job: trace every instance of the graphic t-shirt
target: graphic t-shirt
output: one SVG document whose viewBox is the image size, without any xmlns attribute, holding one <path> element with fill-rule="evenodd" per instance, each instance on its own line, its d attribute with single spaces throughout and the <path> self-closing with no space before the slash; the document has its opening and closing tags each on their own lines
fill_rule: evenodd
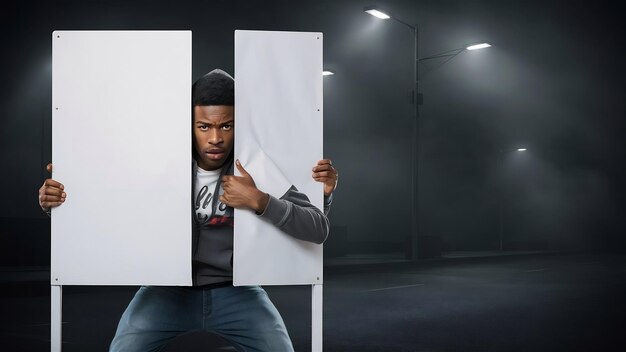
<svg viewBox="0 0 626 352">
<path fill-rule="evenodd" d="M 221 185 L 217 195 L 214 194 L 222 169 L 212 170 L 208 171 L 196 166 L 195 188 L 196 192 L 194 196 L 195 212 L 196 220 L 200 226 L 217 225 L 227 225 L 232 226 L 232 213 L 225 204 L 219 201 L 219 196 L 224 193 Z M 214 197 L 218 197 L 214 214 L 213 203 Z"/>
</svg>

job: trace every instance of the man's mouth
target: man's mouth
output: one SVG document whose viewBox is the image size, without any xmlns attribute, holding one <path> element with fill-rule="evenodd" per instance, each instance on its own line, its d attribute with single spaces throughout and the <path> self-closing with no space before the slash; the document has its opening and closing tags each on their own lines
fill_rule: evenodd
<svg viewBox="0 0 626 352">
<path fill-rule="evenodd" d="M 225 153 L 223 149 L 213 149 L 211 150 L 205 152 L 205 153 L 210 159 L 214 160 L 218 160 L 223 158 Z"/>
</svg>

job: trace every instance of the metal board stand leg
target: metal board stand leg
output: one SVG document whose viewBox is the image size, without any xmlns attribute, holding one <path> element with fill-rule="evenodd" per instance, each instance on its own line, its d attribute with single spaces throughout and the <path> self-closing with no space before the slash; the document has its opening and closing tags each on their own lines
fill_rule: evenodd
<svg viewBox="0 0 626 352">
<path fill-rule="evenodd" d="M 317 284 L 313 284 L 312 289 L 312 352 L 322 352 L 323 340 L 323 324 L 322 320 L 323 316 L 323 285 Z"/>
<path fill-rule="evenodd" d="M 52 285 L 51 288 L 51 352 L 61 352 L 62 336 L 62 286 L 56 285 Z"/>
</svg>

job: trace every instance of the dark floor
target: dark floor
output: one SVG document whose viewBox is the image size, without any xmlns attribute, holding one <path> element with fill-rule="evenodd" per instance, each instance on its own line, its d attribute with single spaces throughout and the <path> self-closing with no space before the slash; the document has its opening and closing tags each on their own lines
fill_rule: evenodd
<svg viewBox="0 0 626 352">
<path fill-rule="evenodd" d="M 371 265 L 334 266 L 326 268 L 324 291 L 324 351 L 626 351 L 626 341 L 623 337 L 626 325 L 626 255 L 568 254 L 476 257 L 424 262 L 416 264 L 398 263 Z M 136 288 L 122 287 L 64 287 L 63 316 L 64 351 L 106 351 L 118 320 Z M 1 351 L 49 351 L 49 287 L 46 281 L 20 280 L 0 281 L 0 323 Z M 310 351 L 310 287 L 265 287 L 283 316 L 297 351 Z M 231 351 L 222 341 L 208 334 L 190 334 L 176 339 L 167 346 L 166 351 Z"/>
</svg>

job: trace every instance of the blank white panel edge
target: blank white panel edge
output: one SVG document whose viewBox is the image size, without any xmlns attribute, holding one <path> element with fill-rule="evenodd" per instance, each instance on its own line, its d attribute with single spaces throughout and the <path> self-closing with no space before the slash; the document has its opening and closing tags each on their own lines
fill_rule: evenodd
<svg viewBox="0 0 626 352">
<path fill-rule="evenodd" d="M 53 48 L 52 113 L 52 146 L 53 178 L 64 184 L 67 195 L 66 202 L 52 210 L 51 229 L 51 285 L 165 285 L 192 286 L 191 255 L 191 60 L 191 31 L 55 31 L 52 35 Z"/>
<path fill-rule="evenodd" d="M 322 33 L 295 32 L 246 31 L 236 30 L 235 35 L 235 155 L 254 179 L 258 188 L 277 198 L 282 197 L 292 184 L 300 191 L 306 194 L 313 205 L 323 210 L 323 193 L 322 184 L 314 181 L 311 176 L 311 169 L 323 156 Z M 306 285 L 323 283 L 323 245 L 316 244 L 295 239 L 256 215 L 252 211 L 235 209 L 233 282 L 235 286 L 248 285 Z"/>
</svg>

